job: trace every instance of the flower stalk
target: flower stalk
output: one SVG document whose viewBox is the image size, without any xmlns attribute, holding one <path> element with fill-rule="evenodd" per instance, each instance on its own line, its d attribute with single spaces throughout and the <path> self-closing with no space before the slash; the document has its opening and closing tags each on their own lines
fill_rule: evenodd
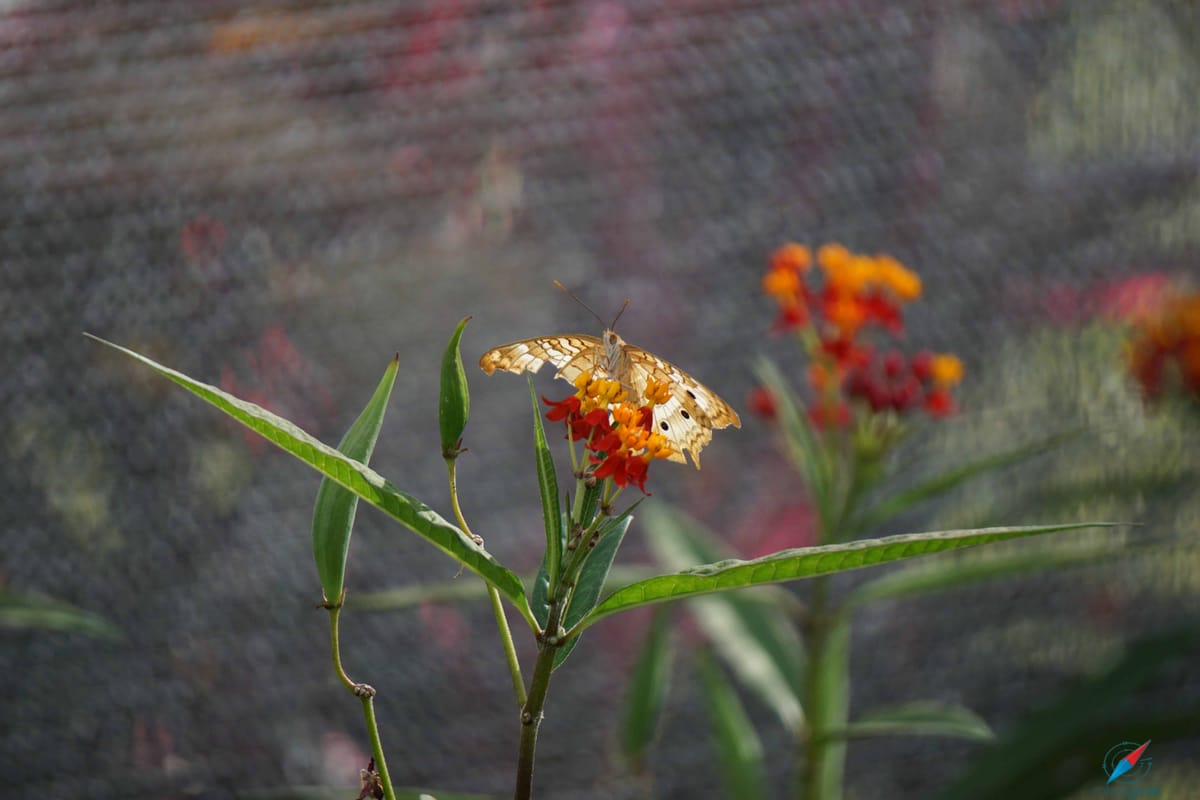
<svg viewBox="0 0 1200 800">
<path fill-rule="evenodd" d="M 880 477 L 884 457 L 907 433 L 906 418 L 918 410 L 935 419 L 955 411 L 951 390 L 962 379 L 963 367 L 957 356 L 920 351 L 909 357 L 894 346 L 879 347 L 875 340 L 882 336 L 897 339 L 904 333 L 903 309 L 922 295 L 921 279 L 891 256 L 857 254 L 838 244 L 825 244 L 814 253 L 804 245 L 790 243 L 774 251 L 761 287 L 780 309 L 773 329 L 794 334 L 807 363 L 804 375 L 809 391 L 806 415 L 796 414 L 786 383 L 771 381 L 751 397 L 751 406 L 768 420 L 780 417 L 786 441 L 809 491 L 818 519 L 817 545 L 840 544 L 862 532 L 856 506 Z M 805 721 L 796 743 L 801 764 L 797 792 L 805 800 L 836 800 L 842 796 L 846 743 L 839 733 L 847 728 L 849 704 L 849 622 L 830 599 L 829 577 L 815 577 L 809 609 L 802 629 L 808 663 L 802 690 Z"/>
<path fill-rule="evenodd" d="M 504 651 L 518 706 L 523 705 L 527 699 L 519 660 L 512 635 L 499 593 L 495 587 L 489 583 L 485 582 L 490 602 Z M 478 545 L 483 545 L 483 539 L 472 532 L 462 512 L 457 490 L 456 469 L 456 456 L 445 457 L 447 467 L 449 488 L 452 508 L 460 528 Z"/>
<path fill-rule="evenodd" d="M 539 640 L 539 650 L 526 701 L 522 706 L 520 718 L 521 728 L 515 791 L 514 800 L 529 800 L 532 796 L 532 786 L 537 739 L 557 652 L 561 645 L 556 632 L 561 625 L 560 604 L 552 602 L 546 631 Z"/>
<path fill-rule="evenodd" d="M 845 730 L 848 724 L 849 699 L 848 682 L 849 654 L 849 626 L 829 607 L 829 577 L 815 579 L 805 634 L 809 661 L 804 690 L 805 723 L 800 742 L 802 764 L 800 796 L 806 800 L 835 800 L 841 798 L 846 751 L 845 739 L 831 734 Z"/>
<path fill-rule="evenodd" d="M 522 704 L 520 719 L 521 728 L 516 781 L 514 796 L 517 800 L 526 800 L 532 797 L 532 783 L 537 739 L 552 674 L 559 650 L 568 643 L 570 636 L 562 631 L 563 615 L 570 604 L 579 575 L 591 550 L 591 543 L 603 514 L 598 514 L 585 529 L 580 518 L 583 510 L 582 495 L 585 488 L 582 479 L 577 487 L 577 496 L 573 506 L 567 552 L 572 555 L 556 581 L 547 588 L 548 615 L 545 629 L 538 637 L 538 653 L 526 698 Z"/>
<path fill-rule="evenodd" d="M 373 699 L 376 693 L 374 688 L 364 683 L 357 683 L 350 679 L 343 667 L 340 656 L 339 618 L 344 599 L 345 592 L 336 604 L 328 604 L 330 619 L 331 641 L 331 651 L 335 672 L 342 684 L 360 700 L 374 759 L 375 769 L 386 800 L 396 800 L 383 749 L 373 706 Z"/>
</svg>

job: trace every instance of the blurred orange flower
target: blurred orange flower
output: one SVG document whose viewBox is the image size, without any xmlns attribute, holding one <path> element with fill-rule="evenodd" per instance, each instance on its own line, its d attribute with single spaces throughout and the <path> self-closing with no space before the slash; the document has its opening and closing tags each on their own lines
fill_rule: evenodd
<svg viewBox="0 0 1200 800">
<path fill-rule="evenodd" d="M 1157 308 L 1144 314 L 1134 326 L 1127 351 L 1127 364 L 1132 374 L 1139 383 L 1145 396 L 1150 399 L 1158 399 L 1177 375 L 1186 392 L 1200 400 L 1200 292 L 1177 291 L 1168 295 Z"/>
<path fill-rule="evenodd" d="M 816 252 L 817 271 L 808 271 L 814 260 L 809 247 L 789 242 L 772 253 L 762 283 L 764 292 L 780 308 L 773 330 L 797 332 L 811 361 L 806 376 L 815 396 L 808 413 L 816 427 L 847 426 L 852 416 L 851 400 L 872 413 L 903 413 L 920 408 L 936 418 L 954 412 L 955 406 L 949 390 L 963 380 L 963 362 L 954 355 L 919 352 L 910 359 L 894 348 L 880 355 L 868 335 L 875 331 L 896 338 L 904 333 L 903 306 L 920 298 L 924 287 L 919 276 L 891 255 L 882 254 L 873 256 L 856 253 L 837 243 L 823 244 Z M 753 394 L 752 406 L 769 419 L 774 411 L 769 394 Z"/>
</svg>

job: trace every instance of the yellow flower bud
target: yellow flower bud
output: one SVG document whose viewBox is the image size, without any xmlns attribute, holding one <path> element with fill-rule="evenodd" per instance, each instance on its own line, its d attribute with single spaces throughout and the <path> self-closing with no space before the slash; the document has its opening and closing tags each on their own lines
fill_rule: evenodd
<svg viewBox="0 0 1200 800">
<path fill-rule="evenodd" d="M 951 354 L 939 354 L 932 359 L 930 366 L 932 376 L 936 384 L 945 387 L 953 386 L 961 382 L 964 372 L 963 362 L 957 357 Z"/>
</svg>

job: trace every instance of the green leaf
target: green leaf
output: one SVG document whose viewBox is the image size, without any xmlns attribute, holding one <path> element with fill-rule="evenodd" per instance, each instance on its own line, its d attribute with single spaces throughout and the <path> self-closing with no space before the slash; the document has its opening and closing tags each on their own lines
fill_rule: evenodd
<svg viewBox="0 0 1200 800">
<path fill-rule="evenodd" d="M 0 591 L 0 629 L 21 630 L 40 630 L 70 633 L 79 633 L 102 639 L 116 640 L 124 638 L 123 632 L 117 627 L 101 617 L 63 602 L 39 595 L 25 594 L 9 591 Z"/>
<path fill-rule="evenodd" d="M 343 594 L 346 560 L 359 498 L 327 477 L 322 479 L 316 497 L 312 520 L 312 540 L 315 563 L 326 601 L 338 604 Z M 345 435 L 338 448 L 341 453 L 364 464 L 368 463 L 380 431 L 398 369 L 399 358 L 398 353 L 390 362 L 371 399 Z"/>
<path fill-rule="evenodd" d="M 807 416 L 801 412 L 787 381 L 777 366 L 767 358 L 759 358 L 755 371 L 776 404 L 778 422 L 787 446 L 787 452 L 818 508 L 823 524 L 828 526 L 834 518 L 834 469 L 826 449 L 809 424 Z"/>
<path fill-rule="evenodd" d="M 761 587 L 753 590 L 701 597 L 689 601 L 693 618 L 713 644 L 714 648 L 742 682 L 763 700 L 789 730 L 798 731 L 803 721 L 803 712 L 800 698 L 803 672 L 803 649 L 798 635 L 782 604 L 762 595 L 763 590 L 783 592 Z M 643 520 L 648 543 L 664 567 L 680 569 L 699 563 L 716 561 L 729 556 L 729 550 L 697 522 L 679 511 L 659 504 L 647 507 Z"/>
<path fill-rule="evenodd" d="M 579 635 L 573 630 L 597 604 L 617 551 L 632 521 L 632 512 L 641 501 L 640 500 L 621 515 L 600 524 L 598 541 L 579 572 L 569 605 L 564 616 L 563 627 L 571 638 L 556 652 L 555 669 L 559 667 L 578 643 Z M 585 542 L 579 546 L 587 546 Z"/>
<path fill-rule="evenodd" d="M 725 796 L 739 800 L 757 800 L 767 797 L 767 779 L 762 746 L 759 737 L 732 687 L 712 658 L 702 652 L 698 659 L 702 686 L 716 746 L 722 780 L 725 787 Z"/>
<path fill-rule="evenodd" d="M 973 478 L 1019 463 L 1047 451 L 1076 436 L 1077 431 L 1054 435 L 1009 451 L 985 456 L 976 460 L 952 468 L 925 480 L 907 489 L 887 496 L 852 519 L 847 526 L 847 539 L 873 530 L 888 520 L 919 503 L 945 493 Z"/>
<path fill-rule="evenodd" d="M 994 733 L 983 719 L 967 708 L 930 702 L 915 702 L 899 706 L 873 711 L 854 721 L 843 731 L 833 731 L 826 735 L 848 738 L 863 738 L 879 736 L 902 736 L 906 735 L 941 736 L 983 741 L 994 739 Z"/>
<path fill-rule="evenodd" d="M 384 612 L 405 611 L 427 602 L 444 603 L 474 601 L 487 598 L 487 586 L 483 582 L 452 580 L 408 586 L 374 592 L 356 592 L 348 596 L 346 606 L 360 612 Z M 658 571 L 642 566 L 625 566 L 613 565 L 603 590 L 611 592 L 637 581 L 655 575 Z M 535 576 L 524 576 L 522 582 L 533 587 L 531 591 L 531 603 L 536 618 L 538 612 L 536 599 L 538 590 Z M 544 588 L 542 594 L 542 606 L 545 610 Z"/>
<path fill-rule="evenodd" d="M 600 503 L 603 493 L 604 481 L 596 481 L 590 485 L 585 484 L 584 493 L 579 523 L 585 529 L 591 525 L 599 512 Z"/>
<path fill-rule="evenodd" d="M 632 521 L 632 514 L 640 500 L 622 514 L 601 524 L 598 529 L 598 539 L 591 553 L 587 556 L 579 575 L 562 625 L 570 632 L 596 605 L 610 570 L 617 551 Z"/>
<path fill-rule="evenodd" d="M 545 531 L 546 546 L 542 564 L 546 570 L 546 593 L 542 597 L 543 604 L 550 590 L 557 590 L 564 543 L 566 534 L 559 502 L 559 493 L 555 465 L 545 435 L 537 396 L 531 378 L 528 380 L 534 415 L 535 459 Z"/>
<path fill-rule="evenodd" d="M 549 575 L 547 563 L 547 553 L 543 553 L 542 559 L 529 591 L 530 604 L 533 615 L 541 630 L 545 630 L 549 620 L 549 604 L 548 600 L 549 592 Z"/>
<path fill-rule="evenodd" d="M 867 604 L 882 600 L 940 591 L 961 585 L 1045 570 L 1054 570 L 1091 564 L 1121 555 L 1126 550 L 1112 547 L 1089 547 L 1080 549 L 1065 549 L 1050 551 L 1040 548 L 1035 551 L 984 557 L 938 559 L 934 562 L 896 571 L 883 577 L 861 585 L 848 595 L 839 609 L 839 613 L 846 614 Z"/>
<path fill-rule="evenodd" d="M 1017 724 L 998 744 L 987 749 L 935 797 L 939 800 L 1007 800 L 1016 796 L 1026 800 L 1050 800 L 1068 796 L 1085 783 L 1103 784 L 1100 766 L 1109 748 L 1127 739 L 1152 740 L 1158 746 L 1172 740 L 1193 740 L 1200 727 L 1200 705 L 1193 696 L 1168 694 L 1154 703 L 1155 691 L 1145 698 L 1134 694 L 1142 687 L 1152 686 L 1161 673 L 1183 675 L 1200 652 L 1200 624 L 1193 620 L 1178 627 L 1130 642 L 1123 655 L 1108 669 L 1067 690 Z"/>
<path fill-rule="evenodd" d="M 469 391 L 460 350 L 460 341 L 466 326 L 471 319 L 468 315 L 459 322 L 444 352 L 441 368 L 439 404 L 439 425 L 443 457 L 449 459 L 456 458 L 460 451 L 462 435 L 468 420 L 470 407 Z"/>
<path fill-rule="evenodd" d="M 581 625 L 581 630 L 608 616 L 628 609 L 710 593 L 842 572 L 967 547 L 1073 529 L 1114 526 L 1119 523 L 1071 523 L 1058 525 L 1002 527 L 909 534 L 816 547 L 785 550 L 750 561 L 730 560 L 702 565 L 675 573 L 643 580 L 617 591 L 598 605 Z"/>
<path fill-rule="evenodd" d="M 97 341 L 115 349 L 144 364 L 203 399 L 324 475 L 332 479 L 413 531 L 492 585 L 513 604 L 533 628 L 534 623 L 520 579 L 465 533 L 414 497 L 399 490 L 372 469 L 324 444 L 288 421 L 256 405 L 232 396 L 215 387 L 195 380 L 135 352 L 87 334 Z"/>
<path fill-rule="evenodd" d="M 670 612 L 666 609 L 657 609 L 644 643 L 629 679 L 620 733 L 620 744 L 623 755 L 635 773 L 640 773 L 645 769 L 646 756 L 658 730 L 668 690 L 673 654 L 670 632 Z"/>
</svg>

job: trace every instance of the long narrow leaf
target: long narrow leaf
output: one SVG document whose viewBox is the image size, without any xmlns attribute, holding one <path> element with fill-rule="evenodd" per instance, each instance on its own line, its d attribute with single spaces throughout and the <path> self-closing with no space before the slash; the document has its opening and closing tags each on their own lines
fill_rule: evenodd
<svg viewBox="0 0 1200 800">
<path fill-rule="evenodd" d="M 967 547 L 1073 529 L 1114 526 L 1119 523 L 1071 523 L 1058 525 L 1004 527 L 908 534 L 825 546 L 784 550 L 752 561 L 730 560 L 705 565 L 640 581 L 616 592 L 599 604 L 581 625 L 582 629 L 610 615 L 632 608 L 705 594 L 847 571 Z"/>
<path fill-rule="evenodd" d="M 440 582 L 406 586 L 374 592 L 355 592 L 347 597 L 347 606 L 359 612 L 384 612 L 405 611 L 427 602 L 442 603 L 473 601 L 487 597 L 487 586 L 484 582 L 450 579 Z M 657 575 L 660 571 L 642 566 L 622 566 L 614 565 L 611 569 L 602 592 L 612 592 L 638 581 Z M 522 579 L 523 584 L 535 586 L 536 576 L 525 575 Z M 531 606 L 537 607 L 531 594 Z"/>
<path fill-rule="evenodd" d="M 122 631 L 110 622 L 96 615 L 60 601 L 45 597 L 8 591 L 0 591 L 0 629 L 27 630 L 42 630 L 69 633 L 80 633 L 97 638 L 117 640 L 124 637 Z"/>
<path fill-rule="evenodd" d="M 766 358 L 760 358 L 756 365 L 755 372 L 776 403 L 778 421 L 788 447 L 788 453 L 821 512 L 822 520 L 832 520 L 833 466 L 830 461 L 826 450 L 813 432 L 806 417 L 797 406 L 790 386 L 776 365 Z"/>
<path fill-rule="evenodd" d="M 988 455 L 978 459 L 952 468 L 920 482 L 905 490 L 890 494 L 854 518 L 848 527 L 848 536 L 853 537 L 873 530 L 888 520 L 919 503 L 933 498 L 951 490 L 973 478 L 1019 463 L 1049 450 L 1075 436 L 1075 432 L 1054 435 L 1009 451 Z"/>
<path fill-rule="evenodd" d="M 549 617 L 549 570 L 547 562 L 548 553 L 544 552 L 537 572 L 533 578 L 528 593 L 531 610 L 540 630 L 544 630 L 548 623 Z"/>
<path fill-rule="evenodd" d="M 603 523 L 599 529 L 599 538 L 592 552 L 587 557 L 577 579 L 577 584 L 564 617 L 563 626 L 573 637 L 556 653 L 555 670 L 559 667 L 579 642 L 579 634 L 572 631 L 597 604 L 617 551 L 632 521 L 632 514 L 636 504 L 619 516 Z"/>
<path fill-rule="evenodd" d="M 967 708 L 930 702 L 915 702 L 900 706 L 875 710 L 855 720 L 843 731 L 832 731 L 828 735 L 849 739 L 883 736 L 939 736 L 981 741 L 994 740 L 994 733 L 983 719 Z"/>
<path fill-rule="evenodd" d="M 735 692 L 712 658 L 702 653 L 699 659 L 700 675 L 712 731 L 715 737 L 719 765 L 727 797 L 733 800 L 759 800 L 768 796 L 765 764 L 761 742 Z"/>
<path fill-rule="evenodd" d="M 547 587 L 557 587 L 565 533 L 559 501 L 559 492 L 555 465 L 546 439 L 541 417 L 541 411 L 531 378 L 529 386 L 534 418 L 535 459 L 544 524 L 546 544 L 543 560 Z"/>
<path fill-rule="evenodd" d="M 570 606 L 565 615 L 563 625 L 568 631 L 580 622 L 597 604 L 617 551 L 633 519 L 633 513 L 640 500 L 622 514 L 603 523 L 598 530 L 598 540 L 593 550 L 588 556 L 580 572 L 575 590 L 572 596 Z"/>
<path fill-rule="evenodd" d="M 321 481 L 314 504 L 312 520 L 312 539 L 314 559 L 325 599 L 333 604 L 339 602 L 343 592 L 346 562 L 359 498 L 326 476 Z M 398 369 L 399 358 L 398 353 L 391 361 L 370 400 L 343 438 L 338 448 L 341 453 L 364 464 L 368 464 L 380 432 Z"/>
<path fill-rule="evenodd" d="M 256 405 L 232 396 L 215 387 L 195 380 L 135 352 L 92 336 L 97 341 L 115 349 L 144 364 L 203 399 L 324 475 L 329 477 L 404 525 L 491 584 L 514 605 L 532 628 L 534 623 L 520 579 L 462 531 L 416 498 L 399 490 L 375 471 L 329 447 L 290 422 Z"/>
<path fill-rule="evenodd" d="M 689 602 L 693 618 L 713 644 L 715 650 L 744 684 L 759 696 L 789 730 L 797 731 L 803 720 L 800 696 L 803 671 L 803 650 L 796 630 L 781 605 L 760 596 L 765 586 L 751 592 L 732 592 L 696 598 Z M 680 569 L 699 563 L 716 561 L 729 556 L 728 550 L 697 522 L 676 510 L 656 504 L 646 508 L 643 520 L 648 542 L 663 567 Z"/>
<path fill-rule="evenodd" d="M 657 609 L 643 646 L 628 682 L 620 733 L 620 743 L 622 754 L 634 773 L 642 772 L 646 762 L 646 755 L 658 731 L 668 690 L 673 654 L 670 632 L 670 613 L 668 609 Z"/>
</svg>

